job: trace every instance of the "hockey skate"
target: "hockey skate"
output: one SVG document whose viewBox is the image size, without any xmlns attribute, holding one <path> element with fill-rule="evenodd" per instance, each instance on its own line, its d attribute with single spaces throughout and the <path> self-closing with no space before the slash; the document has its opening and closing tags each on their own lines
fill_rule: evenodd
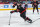
<svg viewBox="0 0 40 27">
<path fill-rule="evenodd" d="M 32 23 L 32 20 L 27 17 L 25 20 L 26 21 L 29 23 Z"/>
</svg>

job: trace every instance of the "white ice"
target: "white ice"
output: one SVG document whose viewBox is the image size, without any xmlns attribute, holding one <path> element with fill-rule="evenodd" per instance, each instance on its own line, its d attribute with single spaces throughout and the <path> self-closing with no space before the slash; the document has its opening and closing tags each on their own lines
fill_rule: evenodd
<svg viewBox="0 0 40 27">
<path fill-rule="evenodd" d="M 18 12 L 14 12 L 16 13 L 11 14 L 11 25 L 10 26 L 7 24 L 9 24 L 10 12 L 11 11 L 0 11 L 0 27 L 36 27 L 40 27 L 40 19 L 35 22 L 31 24 L 29 24 L 23 20 L 20 16 L 20 13 Z M 39 11 L 39 15 L 35 9 L 35 13 L 33 14 L 32 10 L 27 10 L 26 15 L 28 17 L 34 21 L 35 20 L 39 18 L 40 18 L 40 9 Z"/>
</svg>

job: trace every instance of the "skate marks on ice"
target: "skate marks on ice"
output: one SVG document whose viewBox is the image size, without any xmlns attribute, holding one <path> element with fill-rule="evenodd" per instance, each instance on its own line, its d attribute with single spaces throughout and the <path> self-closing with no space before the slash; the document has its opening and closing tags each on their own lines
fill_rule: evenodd
<svg viewBox="0 0 40 27">
<path fill-rule="evenodd" d="M 15 18 L 14 18 L 14 22 L 12 17 L 11 23 L 10 26 L 8 25 L 8 22 L 7 23 L 4 22 L 4 24 L 2 25 L 2 27 L 30 27 L 31 26 L 32 27 L 33 26 L 36 26 L 35 23 L 37 24 L 38 22 L 36 21 L 35 23 L 29 24 L 28 22 L 25 22 L 23 19 L 19 20 L 17 19 L 15 20 Z M 39 20 L 38 20 L 39 21 Z M 37 23 L 36 22 L 37 22 Z M 39 24 L 38 25 L 39 25 Z"/>
<path fill-rule="evenodd" d="M 20 21 L 22 20 L 18 20 L 12 21 L 11 19 L 10 25 L 13 24 L 25 25 L 29 25 L 29 23 L 24 21 L 25 20 Z"/>
<path fill-rule="evenodd" d="M 37 24 L 39 20 L 38 21 L 36 21 L 35 23 L 31 24 L 28 23 L 28 22 L 14 23 L 10 25 L 11 27 L 13 26 L 13 27 L 32 27 L 32 26 L 34 27 L 34 26 L 37 26 L 38 27 L 40 25 L 38 24 L 38 26 L 37 26 Z M 37 22 L 37 23 L 36 22 Z M 35 23 L 36 23 L 36 24 Z"/>
<path fill-rule="evenodd" d="M 37 19 L 32 22 L 33 23 L 37 21 L 40 20 L 40 18 Z"/>
</svg>

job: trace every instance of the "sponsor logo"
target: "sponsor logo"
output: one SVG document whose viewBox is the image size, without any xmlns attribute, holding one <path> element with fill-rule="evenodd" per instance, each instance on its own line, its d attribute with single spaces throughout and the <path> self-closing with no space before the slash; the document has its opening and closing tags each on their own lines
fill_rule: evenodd
<svg viewBox="0 0 40 27">
<path fill-rule="evenodd" d="M 14 6 L 10 5 L 11 8 L 14 8 L 12 7 Z"/>
<path fill-rule="evenodd" d="M 8 5 L 4 5 L 4 8 L 8 8 L 10 6 Z"/>
<path fill-rule="evenodd" d="M 38 8 L 40 8 L 40 5 L 38 5 Z"/>
<path fill-rule="evenodd" d="M 0 8 L 4 8 L 4 6 L 2 5 L 0 5 Z"/>
<path fill-rule="evenodd" d="M 32 5 L 28 5 L 28 8 L 32 8 Z"/>
</svg>

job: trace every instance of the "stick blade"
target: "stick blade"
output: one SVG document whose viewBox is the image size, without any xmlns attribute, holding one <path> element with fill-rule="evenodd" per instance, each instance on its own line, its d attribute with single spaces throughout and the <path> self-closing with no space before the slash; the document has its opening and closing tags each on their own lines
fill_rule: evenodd
<svg viewBox="0 0 40 27">
<path fill-rule="evenodd" d="M 8 25 L 10 25 L 9 23 Z"/>
</svg>

